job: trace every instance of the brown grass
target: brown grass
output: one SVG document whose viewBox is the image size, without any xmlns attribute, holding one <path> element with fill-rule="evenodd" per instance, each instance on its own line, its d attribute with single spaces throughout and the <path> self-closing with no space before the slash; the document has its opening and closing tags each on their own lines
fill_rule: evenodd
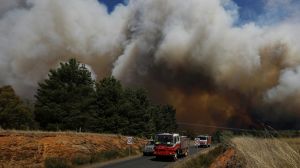
<svg viewBox="0 0 300 168">
<path fill-rule="evenodd" d="M 245 167 L 250 168 L 300 168 L 300 159 L 299 146 L 300 138 L 292 139 L 286 139 L 282 140 L 274 138 L 265 138 L 243 137 L 236 137 L 231 140 L 238 153 L 245 161 Z M 291 142 L 295 145 L 290 146 Z"/>
<path fill-rule="evenodd" d="M 296 152 L 300 154 L 300 137 L 296 138 L 280 138 L 280 140 L 285 142 L 291 146 Z"/>
<path fill-rule="evenodd" d="M 209 166 L 215 159 L 217 157 L 223 153 L 226 149 L 223 146 L 219 145 L 220 146 L 216 146 L 202 150 L 196 154 L 185 159 L 184 160 L 180 160 L 173 164 L 171 164 L 166 168 L 204 168 L 209 167 Z"/>
<path fill-rule="evenodd" d="M 103 134 L 87 133 L 65 132 L 54 132 L 32 131 L 28 131 L 0 130 L 0 167 L 10 167 L 14 168 L 23 167 L 44 167 L 44 161 L 50 158 L 58 158 L 67 160 L 68 162 L 72 162 L 82 164 L 88 159 L 94 161 L 112 159 L 115 157 L 123 157 L 122 153 L 118 153 L 114 151 L 126 151 L 128 146 L 126 137 L 119 135 Z M 135 138 L 135 142 L 132 146 L 132 151 L 140 151 L 140 149 L 144 144 L 146 140 L 139 138 Z"/>
</svg>

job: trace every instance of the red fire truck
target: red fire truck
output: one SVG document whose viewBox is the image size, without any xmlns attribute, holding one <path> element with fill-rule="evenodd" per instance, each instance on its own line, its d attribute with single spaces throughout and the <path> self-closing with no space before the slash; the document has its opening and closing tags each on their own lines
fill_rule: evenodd
<svg viewBox="0 0 300 168">
<path fill-rule="evenodd" d="M 167 157 L 171 157 L 175 160 L 177 160 L 178 157 L 183 156 L 187 156 L 189 151 L 188 152 L 189 146 L 189 141 L 187 137 L 185 136 L 180 136 L 179 134 L 173 133 L 175 134 L 165 133 L 160 133 L 162 134 L 157 134 L 155 137 L 155 141 L 154 154 L 156 157 L 157 158 Z"/>
</svg>

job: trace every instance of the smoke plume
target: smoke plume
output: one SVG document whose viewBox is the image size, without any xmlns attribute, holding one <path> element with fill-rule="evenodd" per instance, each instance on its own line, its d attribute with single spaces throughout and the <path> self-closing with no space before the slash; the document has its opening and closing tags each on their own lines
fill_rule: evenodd
<svg viewBox="0 0 300 168">
<path fill-rule="evenodd" d="M 1 0 L 0 7 L 0 84 L 4 85 L 11 84 L 22 97 L 32 97 L 39 81 L 45 79 L 49 70 L 56 67 L 58 63 L 74 57 L 91 67 L 99 79 L 105 76 L 112 75 L 119 79 L 127 86 L 143 86 L 149 90 L 152 98 L 159 103 L 171 103 L 178 109 L 177 117 L 179 121 L 215 125 L 223 125 L 239 127 L 256 127 L 261 123 L 266 123 L 276 128 L 300 129 L 300 114 L 298 110 L 300 106 L 300 42 L 299 33 L 300 25 L 298 8 L 300 4 L 290 1 L 266 0 L 265 13 L 258 17 L 255 21 L 243 24 L 236 24 L 240 21 L 237 4 L 230 0 L 130 0 L 126 6 L 118 5 L 112 13 L 108 13 L 106 7 L 94 0 Z"/>
</svg>

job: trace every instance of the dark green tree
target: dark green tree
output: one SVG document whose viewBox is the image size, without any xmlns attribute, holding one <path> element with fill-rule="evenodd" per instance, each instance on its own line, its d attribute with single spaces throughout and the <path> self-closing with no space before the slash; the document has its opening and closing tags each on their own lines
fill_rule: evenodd
<svg viewBox="0 0 300 168">
<path fill-rule="evenodd" d="M 124 93 L 124 98 L 126 98 L 126 103 L 128 107 L 127 110 L 128 114 L 127 115 L 129 123 L 126 134 L 133 135 L 147 136 L 152 134 L 155 130 L 155 128 L 152 109 L 151 108 L 151 103 L 147 95 L 147 92 L 143 89 L 126 89 Z"/>
<path fill-rule="evenodd" d="M 96 98 L 94 87 L 94 82 L 91 77 L 91 73 L 85 66 L 81 64 L 75 59 L 71 59 L 65 63 L 61 63 L 59 68 L 55 70 L 49 70 L 48 79 L 39 84 L 39 87 L 36 94 L 35 113 L 36 120 L 40 123 L 41 128 L 51 130 L 72 130 L 81 129 L 85 131 L 94 131 L 97 126 L 97 119 L 95 102 Z"/>
<path fill-rule="evenodd" d="M 108 77 L 100 81 L 96 84 L 97 106 L 97 114 L 99 119 L 99 129 L 105 132 L 119 133 L 123 133 L 123 130 L 127 128 L 125 127 L 129 124 L 128 123 L 126 116 L 126 110 L 122 110 L 123 106 L 122 105 L 123 89 L 121 83 L 113 77 Z"/>
<path fill-rule="evenodd" d="M 15 93 L 12 87 L 10 86 L 5 86 L 1 88 L 0 89 L 0 126 L 5 129 L 25 129 L 32 128 L 34 125 L 34 119 L 33 114 L 29 107 L 25 105 Z"/>
<path fill-rule="evenodd" d="M 154 125 L 152 112 L 150 108 L 151 107 L 150 100 L 148 99 L 146 91 L 143 89 L 123 89 L 121 83 L 113 77 L 108 77 L 100 81 L 96 84 L 97 102 L 97 113 L 99 117 L 102 121 L 100 125 L 101 125 L 104 132 L 117 133 L 131 135 L 145 135 L 153 133 L 155 130 L 155 125 Z"/>
<path fill-rule="evenodd" d="M 158 132 L 175 132 L 177 131 L 176 114 L 176 110 L 173 106 L 169 105 L 164 105 L 162 106 L 158 106 L 156 111 L 154 111 L 154 119 L 157 133 Z"/>
</svg>

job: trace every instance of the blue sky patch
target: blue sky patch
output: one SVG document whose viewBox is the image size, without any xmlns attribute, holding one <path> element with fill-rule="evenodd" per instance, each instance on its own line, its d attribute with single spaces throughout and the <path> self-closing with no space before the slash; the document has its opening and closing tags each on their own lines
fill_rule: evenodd
<svg viewBox="0 0 300 168">
<path fill-rule="evenodd" d="M 233 0 L 232 3 L 229 3 L 229 6 L 224 6 L 225 9 L 230 11 L 230 13 L 234 18 L 235 16 L 236 21 L 235 25 L 242 25 L 250 22 L 254 22 L 259 25 L 276 23 L 283 19 L 289 15 L 289 9 L 286 9 L 287 6 L 277 6 L 277 8 L 270 10 L 266 8 L 266 0 Z M 122 4 L 127 4 L 129 0 L 97 0 L 101 3 L 105 4 L 108 8 L 108 12 L 110 13 L 114 10 L 115 6 L 121 3 Z M 297 2 L 297 0 L 291 0 L 291 3 L 296 4 L 300 6 Z M 237 9 L 232 9 L 235 8 Z"/>
</svg>

